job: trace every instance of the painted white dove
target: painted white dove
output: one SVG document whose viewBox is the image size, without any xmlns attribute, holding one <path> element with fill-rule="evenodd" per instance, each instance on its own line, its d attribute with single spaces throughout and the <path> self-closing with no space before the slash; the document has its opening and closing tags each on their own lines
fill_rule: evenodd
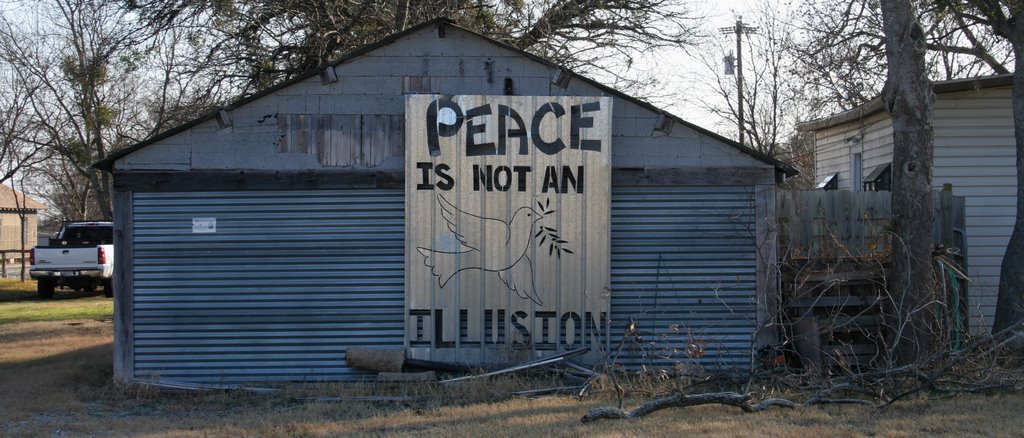
<svg viewBox="0 0 1024 438">
<path fill-rule="evenodd" d="M 420 247 L 416 248 L 424 257 L 424 264 L 431 268 L 431 274 L 438 278 L 439 286 L 444 287 L 450 279 L 463 270 L 474 269 L 497 273 L 510 290 L 516 292 L 522 299 L 530 299 L 539 305 L 543 304 L 537 293 L 534 281 L 532 262 L 527 254 L 533 237 L 534 224 L 543 217 L 544 213 L 529 207 L 522 207 L 516 210 L 507 222 L 501 219 L 485 217 L 460 210 L 443 196 L 437 195 L 437 202 L 448 228 L 462 246 L 456 251 L 443 251 Z M 489 243 L 492 247 L 488 252 L 509 256 L 492 258 L 477 257 L 484 242 L 485 235 L 490 237 Z M 461 259 L 462 263 L 458 263 L 461 256 L 470 254 L 474 256 Z M 493 245 L 500 245 L 504 247 L 494 250 Z"/>
</svg>

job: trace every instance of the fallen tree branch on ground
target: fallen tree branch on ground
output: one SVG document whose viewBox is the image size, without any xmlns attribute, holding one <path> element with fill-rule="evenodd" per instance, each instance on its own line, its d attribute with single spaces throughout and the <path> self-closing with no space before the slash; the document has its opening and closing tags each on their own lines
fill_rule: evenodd
<svg viewBox="0 0 1024 438">
<path fill-rule="evenodd" d="M 629 419 L 642 417 L 663 409 L 675 407 L 683 407 L 710 404 L 719 404 L 738 407 L 746 412 L 758 412 L 773 407 L 796 408 L 797 404 L 791 401 L 779 398 L 768 399 L 755 404 L 751 404 L 749 395 L 730 392 L 721 392 L 690 395 L 680 393 L 648 402 L 629 412 L 622 409 L 609 407 L 594 408 L 581 418 L 581 422 L 589 422 L 601 419 Z"/>
</svg>

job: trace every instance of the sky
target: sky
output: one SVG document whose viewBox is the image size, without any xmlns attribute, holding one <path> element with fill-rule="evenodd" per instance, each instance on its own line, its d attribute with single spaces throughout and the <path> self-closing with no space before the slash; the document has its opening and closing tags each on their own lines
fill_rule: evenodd
<svg viewBox="0 0 1024 438">
<path fill-rule="evenodd" d="M 717 29 L 734 26 L 737 18 L 742 17 L 745 23 L 752 23 L 756 21 L 755 2 L 736 0 L 725 0 L 713 1 L 693 2 L 693 9 L 703 12 L 706 16 L 704 27 L 711 41 L 702 49 L 691 49 L 691 53 L 678 49 L 661 51 L 645 58 L 637 65 L 637 69 L 653 73 L 664 81 L 663 89 L 666 95 L 652 98 L 652 102 L 687 121 L 729 137 L 735 137 L 735 121 L 722 119 L 703 108 L 700 102 L 710 102 L 723 105 L 722 97 L 715 94 L 707 82 L 711 73 L 705 64 L 699 61 L 695 56 L 704 56 L 714 59 L 720 59 L 732 52 L 735 45 L 735 34 L 723 34 Z M 716 49 L 720 45 L 730 48 L 729 53 Z M 744 54 L 745 60 L 751 54 L 745 49 Z M 772 3 L 783 3 L 773 0 L 767 0 Z"/>
<path fill-rule="evenodd" d="M 708 75 L 707 68 L 693 56 L 700 54 L 698 49 L 691 49 L 691 54 L 679 49 L 665 49 L 641 57 L 633 67 L 634 73 L 650 75 L 659 78 L 661 85 L 656 92 L 657 96 L 644 96 L 642 92 L 632 92 L 640 97 L 648 98 L 656 105 L 690 122 L 727 136 L 734 135 L 733 121 L 725 121 L 702 108 L 698 102 L 720 101 L 721 97 L 713 94 L 707 84 L 702 82 L 701 77 Z M 756 20 L 755 8 L 762 2 L 781 4 L 784 0 L 760 0 L 756 2 L 739 0 L 681 0 L 684 5 L 699 15 L 704 15 L 705 32 L 716 42 L 731 46 L 734 40 L 732 34 L 721 34 L 717 29 L 734 25 L 738 16 L 744 16 L 747 23 Z M 8 15 L 21 15 L 16 11 L 20 3 L 7 0 L 0 0 L 0 11 Z M 715 59 L 723 57 L 725 53 L 708 54 Z M 596 80 L 612 84 L 595 75 Z"/>
</svg>

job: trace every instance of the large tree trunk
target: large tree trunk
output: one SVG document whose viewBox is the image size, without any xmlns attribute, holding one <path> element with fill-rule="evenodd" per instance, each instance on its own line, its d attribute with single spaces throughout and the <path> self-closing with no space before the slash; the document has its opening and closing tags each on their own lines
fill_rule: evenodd
<svg viewBox="0 0 1024 438">
<path fill-rule="evenodd" d="M 931 258 L 932 227 L 933 219 L 932 194 L 933 133 L 932 128 L 934 93 L 928 77 L 924 57 L 927 46 L 923 29 L 917 22 L 909 0 L 883 0 L 881 3 L 888 69 L 884 98 L 892 119 L 894 146 L 892 170 L 892 222 L 895 234 L 893 240 L 893 269 L 888 288 L 892 299 L 888 323 L 891 333 L 890 344 L 896 363 L 903 364 L 915 362 L 931 352 L 935 344 L 937 321 L 935 316 L 936 296 Z"/>
<path fill-rule="evenodd" d="M 88 171 L 90 180 L 95 192 L 95 199 L 97 210 L 101 216 L 94 218 L 85 218 L 90 220 L 94 219 L 107 220 L 112 220 L 113 216 L 112 206 L 111 183 L 110 174 L 98 170 L 91 167 Z"/>
<path fill-rule="evenodd" d="M 995 317 L 992 329 L 997 332 L 1019 325 L 1024 321 L 1024 26 L 1008 25 L 1004 32 L 1012 44 L 1015 56 L 1015 66 L 1013 80 L 1012 102 L 1016 145 L 1017 187 L 1016 214 L 1016 221 L 1002 261 Z"/>
</svg>

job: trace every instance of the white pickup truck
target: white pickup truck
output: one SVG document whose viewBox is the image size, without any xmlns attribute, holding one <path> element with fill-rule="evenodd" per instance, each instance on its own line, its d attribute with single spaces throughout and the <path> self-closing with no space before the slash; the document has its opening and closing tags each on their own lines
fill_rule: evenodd
<svg viewBox="0 0 1024 438">
<path fill-rule="evenodd" d="M 112 282 L 114 259 L 112 222 L 94 222 L 69 222 L 64 224 L 56 238 L 50 240 L 50 245 L 33 247 L 30 254 L 31 266 L 29 272 L 31 278 L 37 280 L 37 289 L 40 299 L 48 299 L 53 297 L 55 288 L 62 286 L 78 291 L 84 290 L 93 291 L 102 285 L 106 297 L 113 297 Z"/>
</svg>

